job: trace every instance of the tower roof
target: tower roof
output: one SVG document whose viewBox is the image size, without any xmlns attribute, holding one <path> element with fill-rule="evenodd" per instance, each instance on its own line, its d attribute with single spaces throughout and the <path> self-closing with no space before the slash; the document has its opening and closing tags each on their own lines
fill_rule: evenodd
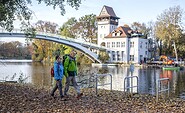
<svg viewBox="0 0 185 113">
<path fill-rule="evenodd" d="M 98 17 L 96 18 L 107 17 L 112 17 L 118 19 L 119 19 L 121 18 L 117 17 L 112 7 L 111 7 L 104 5 Z"/>
</svg>

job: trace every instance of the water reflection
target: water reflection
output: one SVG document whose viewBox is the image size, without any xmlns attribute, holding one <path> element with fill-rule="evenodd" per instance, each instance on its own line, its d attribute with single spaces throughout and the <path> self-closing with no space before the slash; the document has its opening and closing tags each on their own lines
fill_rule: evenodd
<svg viewBox="0 0 185 113">
<path fill-rule="evenodd" d="M 32 77 L 32 83 L 37 86 L 40 87 L 47 86 L 51 86 L 51 81 L 50 70 L 50 66 L 45 64 L 45 65 L 42 63 L 32 63 L 32 68 L 31 66 L 32 71 L 31 69 Z"/>
<path fill-rule="evenodd" d="M 156 68 L 149 68 L 135 67 L 133 74 L 133 76 L 137 76 L 138 77 L 138 92 L 142 94 L 155 94 L 156 84 L 156 80 L 160 78 L 166 78 L 166 77 L 170 79 L 170 90 L 171 94 L 169 95 L 185 95 L 185 71 L 164 71 L 160 69 Z M 22 72 L 25 76 L 29 76 L 28 80 L 25 82 L 31 83 L 34 85 L 41 87 L 46 86 L 51 86 L 50 65 L 48 64 L 24 62 L 20 63 L 11 62 L 7 63 L 0 63 L 0 80 L 4 80 L 6 76 L 10 76 L 6 79 L 9 80 L 16 72 L 16 76 L 13 80 L 17 80 L 19 76 L 20 72 Z M 129 67 L 120 67 L 116 66 L 102 67 L 92 67 L 89 65 L 81 65 L 79 68 L 79 74 L 82 76 L 78 77 L 79 81 L 83 81 L 80 84 L 84 87 L 91 87 L 95 84 L 94 75 L 97 73 L 108 73 L 112 74 L 113 83 L 112 87 L 114 91 L 115 90 L 124 91 L 124 81 L 125 77 L 131 76 L 131 75 Z M 104 77 L 100 79 L 99 84 L 109 83 L 110 81 L 110 77 Z M 133 78 L 133 86 L 137 85 L 137 80 Z M 110 86 L 102 86 L 98 88 L 101 88 L 110 89 Z M 131 82 L 127 80 L 126 81 L 126 85 L 131 84 Z M 134 88 L 133 91 L 136 92 L 137 88 Z M 166 85 L 165 81 L 162 85 Z"/>
</svg>

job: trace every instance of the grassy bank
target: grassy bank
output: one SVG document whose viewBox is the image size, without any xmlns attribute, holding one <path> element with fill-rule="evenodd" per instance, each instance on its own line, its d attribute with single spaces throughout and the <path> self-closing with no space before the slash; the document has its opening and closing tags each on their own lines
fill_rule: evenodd
<svg viewBox="0 0 185 113">
<path fill-rule="evenodd" d="M 157 101 L 156 103 L 156 98 L 154 96 L 148 95 L 134 95 L 132 96 L 119 91 L 115 91 L 99 90 L 99 94 L 97 97 L 95 94 L 95 90 L 93 89 L 82 89 L 83 94 L 84 93 L 83 97 L 79 100 L 75 98 L 76 96 L 75 91 L 71 88 L 69 93 L 71 94 L 67 101 L 63 101 L 58 97 L 54 99 L 49 94 L 51 89 L 47 88 L 36 88 L 32 86 L 26 85 L 15 84 L 7 83 L 0 83 L 0 111 L 1 113 L 10 112 L 45 112 L 43 113 L 49 112 L 47 113 L 54 112 L 67 112 L 71 113 L 75 112 L 80 113 L 94 113 L 101 112 L 103 113 L 108 112 L 112 112 L 117 113 L 122 112 L 126 113 L 128 112 L 141 113 L 145 113 L 150 112 L 148 113 L 165 112 L 175 112 L 180 113 L 185 111 L 185 101 L 177 98 L 164 99 L 160 98 L 158 103 Z M 55 96 L 59 95 L 58 91 Z"/>
</svg>

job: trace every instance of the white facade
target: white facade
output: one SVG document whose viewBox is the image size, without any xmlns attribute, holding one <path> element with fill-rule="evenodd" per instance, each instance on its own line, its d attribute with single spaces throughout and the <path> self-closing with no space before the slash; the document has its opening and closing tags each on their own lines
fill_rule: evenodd
<svg viewBox="0 0 185 113">
<path fill-rule="evenodd" d="M 141 63 L 139 62 L 146 60 L 143 58 L 148 58 L 148 41 L 147 39 L 137 38 L 139 37 L 135 37 L 133 38 L 115 38 L 105 39 L 105 45 L 107 48 L 111 48 L 115 50 L 113 51 L 108 51 L 110 58 L 109 62 L 129 63 L 130 62 L 137 63 Z"/>
<path fill-rule="evenodd" d="M 104 42 L 104 37 L 106 36 L 115 29 L 117 28 L 117 25 L 110 24 L 108 20 L 103 20 L 103 22 L 101 21 L 98 22 L 98 45 L 101 45 L 102 42 Z"/>
<path fill-rule="evenodd" d="M 141 63 L 141 61 L 146 61 L 146 60 L 148 57 L 148 39 L 141 38 L 140 39 L 139 34 L 137 38 L 137 33 L 135 33 L 129 27 L 119 26 L 121 27 L 117 28 L 119 18 L 115 16 L 115 14 L 112 8 L 105 6 L 104 6 L 100 14 L 100 16 L 96 17 L 98 18 L 98 45 L 100 45 L 103 43 L 108 49 L 109 47 L 111 51 L 107 51 L 110 57 L 109 61 L 107 62 L 122 63 L 131 63 L 129 62 L 136 63 Z M 113 16 L 109 15 L 109 17 L 101 15 L 103 12 L 109 12 L 107 11 L 112 12 Z M 134 35 L 136 36 L 132 37 L 132 33 L 136 34 Z"/>
</svg>

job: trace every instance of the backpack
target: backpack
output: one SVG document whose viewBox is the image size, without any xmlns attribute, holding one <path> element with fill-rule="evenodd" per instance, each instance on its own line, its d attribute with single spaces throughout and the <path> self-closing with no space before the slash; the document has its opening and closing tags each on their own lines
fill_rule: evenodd
<svg viewBox="0 0 185 113">
<path fill-rule="evenodd" d="M 70 54 L 65 54 L 63 57 L 63 61 L 62 62 L 64 67 L 64 63 L 66 59 L 69 55 Z M 71 62 L 71 59 L 70 60 Z"/>
<path fill-rule="evenodd" d="M 54 77 L 54 66 L 52 66 L 50 70 L 51 76 L 52 77 Z M 58 67 L 59 69 L 59 64 Z"/>
<path fill-rule="evenodd" d="M 51 69 L 51 77 L 54 77 L 54 66 L 52 66 Z"/>
</svg>

